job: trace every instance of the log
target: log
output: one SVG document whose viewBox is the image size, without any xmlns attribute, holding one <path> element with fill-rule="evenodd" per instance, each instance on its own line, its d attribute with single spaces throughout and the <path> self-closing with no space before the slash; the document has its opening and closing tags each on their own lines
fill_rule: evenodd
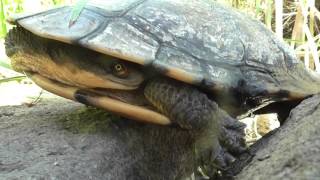
<svg viewBox="0 0 320 180">
<path fill-rule="evenodd" d="M 173 127 L 167 127 L 142 124 L 111 115 L 107 112 L 88 107 L 60 98 L 46 99 L 32 107 L 22 106 L 8 107 L 1 107 L 0 112 L 0 179 L 107 179 L 170 179 L 187 178 L 191 175 L 194 163 L 193 150 L 193 141 L 188 131 Z M 320 179 L 320 173 L 320 96 L 318 95 L 304 101 L 291 112 L 290 116 L 280 128 L 265 136 L 250 148 L 249 153 L 242 154 L 229 171 L 234 176 L 228 178 L 241 179 Z"/>
<path fill-rule="evenodd" d="M 235 178 L 240 180 L 251 179 L 312 179 L 320 179 L 320 99 L 320 95 L 315 96 L 305 100 L 292 110 L 289 116 L 283 125 L 279 128 L 266 135 L 251 147 L 250 148 L 250 153 L 243 154 L 230 171 L 236 174 L 239 173 Z"/>
<path fill-rule="evenodd" d="M 173 179 L 190 176 L 193 168 L 193 144 L 189 132 L 173 127 L 144 124 L 114 116 L 104 111 L 87 107 L 71 101 L 59 98 L 47 99 L 31 107 L 23 106 L 9 107 L 1 107 L 0 112 L 0 179 L 54 179 L 65 180 L 69 179 L 86 180 L 91 179 L 95 180 L 106 179 Z"/>
</svg>

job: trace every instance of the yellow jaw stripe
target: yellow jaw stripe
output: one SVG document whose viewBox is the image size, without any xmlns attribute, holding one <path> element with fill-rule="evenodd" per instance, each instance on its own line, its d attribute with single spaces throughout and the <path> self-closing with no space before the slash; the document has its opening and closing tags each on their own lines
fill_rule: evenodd
<svg viewBox="0 0 320 180">
<path fill-rule="evenodd" d="M 125 103 L 105 96 L 93 95 L 82 93 L 86 90 L 82 90 L 76 87 L 69 86 L 53 81 L 42 76 L 38 74 L 33 74 L 29 76 L 35 83 L 44 89 L 48 91 L 58 95 L 75 101 L 79 101 L 79 99 L 89 105 L 101 108 L 122 116 L 128 118 L 138 121 L 143 122 L 156 124 L 163 125 L 168 125 L 172 123 L 169 118 L 157 112 L 150 110 L 146 108 Z"/>
</svg>

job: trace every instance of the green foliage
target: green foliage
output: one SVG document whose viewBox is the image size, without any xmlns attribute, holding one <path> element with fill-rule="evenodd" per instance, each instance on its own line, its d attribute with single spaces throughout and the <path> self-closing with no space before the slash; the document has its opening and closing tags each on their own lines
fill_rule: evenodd
<svg viewBox="0 0 320 180">
<path fill-rule="evenodd" d="M 12 77 L 0 79 L 0 84 L 3 83 L 9 82 L 12 81 L 20 81 L 26 78 L 26 76 L 14 76 L 16 77 Z"/>
<path fill-rule="evenodd" d="M 53 4 L 55 5 L 59 5 L 64 3 L 64 0 L 52 0 Z"/>
<path fill-rule="evenodd" d="M 4 2 L 1 0 L 0 1 L 0 26 L 1 24 L 0 29 L 0 38 L 4 37 L 7 31 L 7 29 L 5 21 L 4 5 Z"/>
<path fill-rule="evenodd" d="M 6 60 L 0 59 L 0 67 L 2 67 L 8 69 L 12 69 L 10 65 Z"/>
<path fill-rule="evenodd" d="M 25 3 L 24 0 L 0 0 L 0 43 L 2 43 L 1 37 L 2 38 L 4 38 L 8 30 L 9 28 L 10 30 L 10 25 L 6 23 L 6 17 L 7 19 L 10 15 L 23 12 Z M 5 69 L 12 69 L 9 63 L 4 54 L 0 54 L 0 67 L 1 67 Z M 26 77 L 24 76 L 16 76 L 14 77 L 9 77 L 1 79 L 0 80 L 0 84 L 11 81 L 20 81 Z M 63 4 L 65 0 L 40 0 L 43 2 L 45 1 L 51 3 L 49 4 L 58 5 Z M 39 2 L 39 0 L 35 0 L 32 2 Z M 4 52 L 2 51 L 0 51 L 0 52 Z"/>
<path fill-rule="evenodd" d="M 6 34 L 8 29 L 6 21 L 6 17 L 10 15 L 10 14 L 19 13 L 23 11 L 23 0 L 0 0 L 0 25 L 1 23 L 0 30 L 0 38 L 3 38 Z"/>
<path fill-rule="evenodd" d="M 73 25 L 76 21 L 80 15 L 84 7 L 88 0 L 78 0 L 78 1 L 73 7 L 71 16 L 69 22 L 69 27 Z"/>
<path fill-rule="evenodd" d="M 9 28 L 8 29 L 8 25 L 6 22 L 6 18 L 9 16 L 13 14 L 20 13 L 24 11 L 24 0 L 0 0 L 0 38 L 3 38 L 6 34 Z M 64 0 L 47 0 L 45 1 L 50 2 L 54 5 L 59 5 L 64 3 L 66 1 Z M 34 0 L 34 2 L 37 2 L 41 0 L 39 0 Z M 43 2 L 46 0 L 42 0 Z"/>
</svg>

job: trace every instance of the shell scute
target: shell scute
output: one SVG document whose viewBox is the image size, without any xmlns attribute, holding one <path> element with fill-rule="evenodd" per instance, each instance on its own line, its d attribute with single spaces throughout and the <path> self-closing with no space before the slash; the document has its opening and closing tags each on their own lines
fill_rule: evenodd
<svg viewBox="0 0 320 180">
<path fill-rule="evenodd" d="M 213 2 L 193 0 L 154 0 L 150 1 L 140 0 L 96 0 L 89 3 L 84 10 L 75 24 L 69 29 L 68 22 L 71 11 L 70 6 L 32 16 L 17 19 L 16 23 L 40 36 L 70 43 L 76 43 L 88 48 L 129 61 L 150 67 L 173 78 L 192 84 L 205 84 L 210 88 L 222 87 L 227 88 L 238 87 L 238 81 L 247 81 L 247 84 L 261 85 L 266 83 L 258 80 L 260 76 L 258 71 L 269 69 L 287 70 L 299 63 L 292 50 L 277 38 L 259 22 L 230 9 Z M 267 83 L 274 83 L 272 73 L 264 73 L 264 78 Z"/>
<path fill-rule="evenodd" d="M 159 46 L 159 43 L 151 37 L 145 34 L 138 29 L 131 25 L 127 23 L 127 21 L 123 19 L 119 19 L 118 21 L 114 21 L 109 24 L 103 29 L 98 32 L 94 36 L 83 39 L 80 42 L 82 45 L 103 53 L 116 56 L 123 59 L 129 59 L 134 62 L 140 64 L 145 64 L 149 63 L 155 59 L 155 56 Z"/>
</svg>

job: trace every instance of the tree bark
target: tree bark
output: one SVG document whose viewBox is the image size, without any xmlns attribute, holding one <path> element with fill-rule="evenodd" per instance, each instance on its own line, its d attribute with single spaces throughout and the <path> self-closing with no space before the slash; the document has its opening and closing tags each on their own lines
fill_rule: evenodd
<svg viewBox="0 0 320 180">
<path fill-rule="evenodd" d="M 79 180 L 124 179 L 176 179 L 190 176 L 193 168 L 193 141 L 188 131 L 173 127 L 142 124 L 111 115 L 104 111 L 86 107 L 77 103 L 59 98 L 57 99 L 48 99 L 31 107 L 24 106 L 10 107 L 1 107 L 0 112 L 0 179 L 55 179 L 64 180 L 75 179 Z"/>
<path fill-rule="evenodd" d="M 283 125 L 265 136 L 250 148 L 250 153 L 243 154 L 230 171 L 234 173 L 238 173 L 242 169 L 235 179 L 243 180 L 248 179 L 296 179 L 320 179 L 320 99 L 320 95 L 315 96 L 305 100 L 295 108 L 291 112 L 289 116 Z"/>
</svg>

